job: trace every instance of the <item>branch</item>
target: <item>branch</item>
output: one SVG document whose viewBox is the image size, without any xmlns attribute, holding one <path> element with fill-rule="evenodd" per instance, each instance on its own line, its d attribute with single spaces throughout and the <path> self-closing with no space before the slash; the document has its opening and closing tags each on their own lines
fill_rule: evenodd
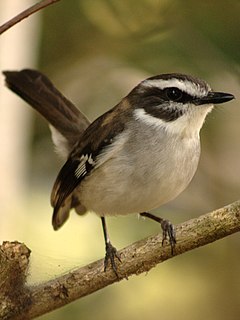
<svg viewBox="0 0 240 320">
<path fill-rule="evenodd" d="M 19 14 L 7 22 L 0 26 L 0 35 L 22 20 L 26 18 L 36 12 L 56 2 L 61 1 L 59 0 L 44 0 L 30 7 Z"/>
<path fill-rule="evenodd" d="M 110 269 L 103 273 L 103 259 L 65 274 L 45 283 L 36 286 L 22 287 L 22 296 L 24 297 L 25 305 L 21 304 L 21 311 L 16 304 L 16 311 L 14 317 L 11 308 L 11 314 L 0 306 L 0 318 L 6 320 L 32 319 L 69 303 L 79 298 L 83 297 L 134 274 L 139 274 L 148 271 L 159 263 L 171 258 L 171 249 L 169 245 L 162 247 L 161 244 L 162 239 L 159 234 L 137 242 L 120 251 L 122 262 L 118 264 L 119 279 L 117 279 L 113 271 Z M 227 206 L 176 226 L 176 234 L 177 242 L 175 250 L 175 255 L 179 255 L 188 251 L 215 241 L 237 232 L 240 231 L 240 200 Z"/>
<path fill-rule="evenodd" d="M 0 319 L 11 319 L 17 314 L 21 314 L 23 309 L 28 303 L 29 293 L 28 295 L 28 290 L 25 286 L 28 267 L 29 263 L 30 251 L 25 245 L 17 242 L 4 242 L 0 247 L 0 312 Z"/>
</svg>

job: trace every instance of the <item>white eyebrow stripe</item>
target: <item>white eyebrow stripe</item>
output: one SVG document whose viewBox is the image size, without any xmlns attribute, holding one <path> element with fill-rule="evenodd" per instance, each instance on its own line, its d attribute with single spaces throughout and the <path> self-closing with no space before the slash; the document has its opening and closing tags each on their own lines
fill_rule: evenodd
<svg viewBox="0 0 240 320">
<path fill-rule="evenodd" d="M 174 78 L 170 79 L 164 79 L 144 80 L 141 84 L 145 87 L 156 87 L 162 90 L 168 87 L 174 87 L 178 88 L 184 92 L 194 97 L 198 97 L 200 98 L 204 96 L 210 91 L 210 87 L 205 88 L 196 83 L 186 80 L 181 80 Z"/>
</svg>

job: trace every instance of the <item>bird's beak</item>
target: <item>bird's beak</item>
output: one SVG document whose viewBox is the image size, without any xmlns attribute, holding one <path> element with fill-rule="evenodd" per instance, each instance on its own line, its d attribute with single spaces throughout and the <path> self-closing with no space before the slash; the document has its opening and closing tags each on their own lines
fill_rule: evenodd
<svg viewBox="0 0 240 320">
<path fill-rule="evenodd" d="M 210 91 L 207 96 L 200 98 L 196 99 L 195 104 L 199 105 L 206 104 L 219 104 L 230 101 L 231 100 L 235 98 L 234 95 L 233 95 L 229 93 L 218 92 L 214 92 Z"/>
</svg>

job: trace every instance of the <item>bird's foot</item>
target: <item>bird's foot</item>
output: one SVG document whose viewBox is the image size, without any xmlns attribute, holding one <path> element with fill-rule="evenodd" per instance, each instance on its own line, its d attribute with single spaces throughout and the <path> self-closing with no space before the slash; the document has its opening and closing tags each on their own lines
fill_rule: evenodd
<svg viewBox="0 0 240 320">
<path fill-rule="evenodd" d="M 144 213 L 140 213 L 141 216 L 149 218 L 159 223 L 160 223 L 162 230 L 162 246 L 169 238 L 169 242 L 171 247 L 171 254 L 174 255 L 176 240 L 174 225 L 168 220 L 163 219 L 152 214 L 147 212 L 142 212 Z"/>
<path fill-rule="evenodd" d="M 104 270 L 105 272 L 108 266 L 110 260 L 111 266 L 114 272 L 117 277 L 118 278 L 119 278 L 117 270 L 117 267 L 115 262 L 115 258 L 118 259 L 119 262 L 121 262 L 121 260 L 120 256 L 117 251 L 115 247 L 112 245 L 110 241 L 106 242 L 106 252 L 104 262 Z"/>
<path fill-rule="evenodd" d="M 162 230 L 162 244 L 163 246 L 165 242 L 168 238 L 171 248 L 171 254 L 174 255 L 176 240 L 174 225 L 168 220 L 161 219 L 163 220 L 160 222 Z"/>
</svg>

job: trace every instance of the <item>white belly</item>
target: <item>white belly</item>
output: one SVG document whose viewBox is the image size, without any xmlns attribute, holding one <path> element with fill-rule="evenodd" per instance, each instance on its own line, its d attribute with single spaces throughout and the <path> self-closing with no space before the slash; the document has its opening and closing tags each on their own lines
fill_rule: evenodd
<svg viewBox="0 0 240 320">
<path fill-rule="evenodd" d="M 111 215 L 137 213 L 150 210 L 158 207 L 174 198 L 185 189 L 191 180 L 196 170 L 200 153 L 199 138 L 194 140 L 183 138 L 171 139 L 171 144 L 163 144 L 162 139 L 166 142 L 165 137 L 156 135 L 151 145 L 144 143 L 144 139 L 149 138 L 141 132 L 141 135 L 132 137 L 125 147 L 96 169 L 90 176 L 85 178 L 79 187 L 81 203 L 88 209 L 100 215 Z M 136 148 L 136 145 L 141 147 Z"/>
</svg>

